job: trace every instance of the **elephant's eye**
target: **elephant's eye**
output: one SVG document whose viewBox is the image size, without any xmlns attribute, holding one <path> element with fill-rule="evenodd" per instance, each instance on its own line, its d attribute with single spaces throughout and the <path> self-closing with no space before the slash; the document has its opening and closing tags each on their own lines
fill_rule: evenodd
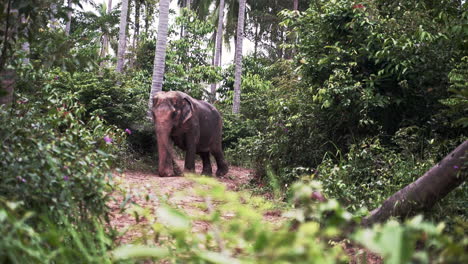
<svg viewBox="0 0 468 264">
<path fill-rule="evenodd" d="M 175 118 L 177 115 L 177 111 L 173 111 L 171 114 L 171 118 Z"/>
</svg>

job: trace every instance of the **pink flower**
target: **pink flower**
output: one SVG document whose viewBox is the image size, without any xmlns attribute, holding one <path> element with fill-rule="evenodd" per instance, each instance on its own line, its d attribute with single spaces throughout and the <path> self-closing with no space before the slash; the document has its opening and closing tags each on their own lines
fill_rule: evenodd
<svg viewBox="0 0 468 264">
<path fill-rule="evenodd" d="M 104 138 L 104 141 L 108 144 L 112 143 L 113 139 L 112 141 L 112 137 L 111 139 L 110 137 L 106 135 Z"/>
<path fill-rule="evenodd" d="M 312 199 L 322 202 L 325 202 L 326 200 L 326 199 L 320 192 L 316 191 L 314 191 L 311 196 Z"/>
<path fill-rule="evenodd" d="M 24 183 L 26 183 L 26 181 L 23 177 L 19 176 L 15 177 L 20 181 Z"/>
<path fill-rule="evenodd" d="M 130 129 L 126 128 L 125 131 L 126 133 L 130 135 L 131 133 L 132 135 L 132 131 Z"/>
<path fill-rule="evenodd" d="M 64 181 L 68 181 L 69 180 L 69 176 L 65 176 L 63 177 Z"/>
<path fill-rule="evenodd" d="M 354 9 L 359 9 L 364 8 L 366 7 L 362 4 L 356 4 L 351 7 Z"/>
</svg>

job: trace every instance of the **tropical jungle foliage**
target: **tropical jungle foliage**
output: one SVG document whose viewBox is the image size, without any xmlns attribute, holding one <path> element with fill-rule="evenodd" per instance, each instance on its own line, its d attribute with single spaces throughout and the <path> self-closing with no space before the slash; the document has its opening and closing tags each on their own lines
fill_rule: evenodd
<svg viewBox="0 0 468 264">
<path fill-rule="evenodd" d="M 159 7 L 168 0 L 129 0 L 126 28 L 123 73 L 116 73 L 121 5 L 111 1 L 5 0 L 0 5 L 0 263 L 128 263 L 150 260 L 172 263 L 310 263 L 365 263 L 370 252 L 377 253 L 385 263 L 468 263 L 467 209 L 468 193 L 466 181 L 434 207 L 407 219 L 397 219 L 367 227 L 361 226 L 361 220 L 389 196 L 415 180 L 468 138 L 468 3 L 454 0 L 363 1 L 341 0 L 247 1 L 245 24 L 237 19 L 239 0 L 225 0 L 224 32 L 217 32 L 219 0 L 172 1 L 169 21 L 163 89 L 183 91 L 195 98 L 213 101 L 222 114 L 224 126 L 223 147 L 229 163 L 254 169 L 252 180 L 238 192 L 229 191 L 214 179 L 190 176 L 200 199 L 194 204 L 201 212 L 188 215 L 164 197 L 157 197 L 163 205 L 156 210 L 124 201 L 119 208 L 141 221 L 132 228 L 140 234 L 131 245 L 120 244 L 116 238 L 119 234 L 109 223 L 109 204 L 116 193 L 129 197 L 116 178 L 121 169 L 156 170 L 156 143 L 152 121 L 146 117 L 155 61 Z M 244 36 L 252 47 L 243 53 L 240 113 L 233 113 L 235 69 L 233 44 L 238 22 L 244 27 Z M 214 63 L 216 33 L 223 36 L 222 66 Z M 282 215 L 281 220 L 273 223 L 263 220 L 267 214 Z M 467 177 L 468 163 L 457 167 L 459 177 Z M 195 230 L 194 225 L 202 220 L 209 230 Z M 219 84 L 215 95 L 210 92 L 210 84 Z"/>
</svg>

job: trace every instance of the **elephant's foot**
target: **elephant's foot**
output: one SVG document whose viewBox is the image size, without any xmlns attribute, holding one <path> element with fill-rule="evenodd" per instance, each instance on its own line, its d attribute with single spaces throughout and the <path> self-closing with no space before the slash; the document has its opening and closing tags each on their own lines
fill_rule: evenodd
<svg viewBox="0 0 468 264">
<path fill-rule="evenodd" d="M 183 174 L 182 170 L 180 168 L 174 160 L 173 162 L 173 168 L 174 176 L 182 176 Z"/>
<path fill-rule="evenodd" d="M 165 172 L 158 172 L 159 176 L 162 177 L 172 177 L 173 175 L 169 172 L 163 171 Z"/>
<path fill-rule="evenodd" d="M 227 165 L 223 165 L 223 166 L 218 167 L 218 169 L 216 173 L 216 176 L 220 177 L 226 175 L 228 173 L 229 169 Z"/>
<path fill-rule="evenodd" d="M 212 171 L 211 168 L 207 169 L 203 168 L 202 172 L 201 174 L 206 176 L 210 176 L 212 175 Z"/>
<path fill-rule="evenodd" d="M 195 173 L 195 168 L 191 169 L 193 168 L 186 168 L 185 167 L 184 172 L 189 173 Z"/>
<path fill-rule="evenodd" d="M 183 174 L 182 170 L 178 167 L 174 167 L 174 176 L 182 176 Z"/>
</svg>

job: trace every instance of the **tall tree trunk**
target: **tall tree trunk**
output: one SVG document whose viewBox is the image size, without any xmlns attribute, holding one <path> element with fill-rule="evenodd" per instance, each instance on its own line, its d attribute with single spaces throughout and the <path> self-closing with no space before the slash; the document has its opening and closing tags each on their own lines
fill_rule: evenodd
<svg viewBox="0 0 468 264">
<path fill-rule="evenodd" d="M 145 31 L 145 35 L 147 35 L 149 27 L 149 17 L 148 4 L 145 4 L 145 15 L 144 19 L 145 25 L 144 29 Z"/>
<path fill-rule="evenodd" d="M 109 36 L 106 34 L 104 34 L 102 38 L 102 44 L 100 54 L 100 58 L 104 58 L 107 55 L 109 46 Z M 111 12 L 112 8 L 112 0 L 108 0 L 108 3 L 106 13 L 108 14 Z M 102 68 L 106 65 L 105 61 L 101 61 L 100 66 Z"/>
<path fill-rule="evenodd" d="M 73 11 L 69 10 L 67 12 L 67 17 L 68 19 L 66 25 L 65 34 L 68 36 L 70 34 L 71 22 L 72 16 L 72 12 Z M 68 7 L 70 10 L 72 7 L 72 0 L 68 0 L 67 8 Z"/>
<path fill-rule="evenodd" d="M 415 181 L 399 191 L 383 202 L 382 206 L 372 211 L 370 215 L 362 221 L 364 225 L 369 225 L 378 222 L 382 222 L 393 216 L 397 216 L 404 217 L 415 213 L 420 210 L 430 208 L 438 201 L 445 197 L 452 190 L 466 181 L 468 174 L 468 140 L 466 140 L 440 162 Z"/>
<path fill-rule="evenodd" d="M 298 9 L 299 0 L 293 0 L 293 10 L 297 11 Z"/>
<path fill-rule="evenodd" d="M 140 29 L 140 20 L 141 0 L 137 0 L 136 2 L 135 19 L 135 34 L 134 40 L 136 43 L 134 43 L 134 45 L 135 47 L 135 44 L 138 44 L 138 40 Z"/>
<path fill-rule="evenodd" d="M 8 56 L 9 45 L 10 31 L 11 6 L 11 4 L 12 0 L 8 0 L 6 11 L 5 26 L 4 31 L 3 40 L 0 57 L 0 73 L 2 72 L 6 65 L 6 63 Z"/>
<path fill-rule="evenodd" d="M 237 29 L 236 53 L 235 62 L 235 72 L 234 93 L 233 106 L 232 110 L 234 114 L 238 114 L 240 110 L 240 104 L 241 86 L 242 64 L 242 58 L 243 34 L 244 25 L 245 9 L 246 0 L 239 0 L 239 9 Z"/>
<path fill-rule="evenodd" d="M 184 27 L 185 26 L 181 25 L 180 30 L 180 38 L 181 40 L 184 36 Z M 187 0 L 185 0 L 183 1 L 182 2 L 180 7 L 181 9 L 186 7 L 187 5 Z"/>
<path fill-rule="evenodd" d="M 137 50 L 139 34 L 140 24 L 139 19 L 140 21 L 140 16 L 141 0 L 135 0 L 135 28 L 132 45 L 134 54 L 130 60 L 130 68 L 133 68 L 134 63 L 136 56 L 136 50 Z"/>
<path fill-rule="evenodd" d="M 10 106 L 13 100 L 13 98 L 14 90 L 16 82 L 16 72 L 13 70 L 9 69 L 5 69 L 5 70 L 0 71 L 0 106 L 3 105 Z"/>
<path fill-rule="evenodd" d="M 258 48 L 259 36 L 258 37 L 259 33 L 258 31 L 259 29 L 259 24 L 257 23 L 255 23 L 255 28 L 254 45 L 254 57 L 257 58 Z"/>
<path fill-rule="evenodd" d="M 56 17 L 57 11 L 57 5 L 56 3 L 52 3 L 50 6 L 51 10 L 50 21 L 50 28 L 55 30 L 57 26 L 57 21 Z"/>
<path fill-rule="evenodd" d="M 149 112 L 152 107 L 152 99 L 157 92 L 162 91 L 162 87 L 164 74 L 165 70 L 165 63 L 166 49 L 168 30 L 168 24 L 169 8 L 170 0 L 160 0 L 159 13 L 158 32 L 156 45 L 152 82 L 151 90 L 148 104 L 149 108 Z"/>
<path fill-rule="evenodd" d="M 127 22 L 128 6 L 129 0 L 122 0 L 122 8 L 120 17 L 119 40 L 118 48 L 116 73 L 121 73 L 123 69 L 125 52 L 126 44 L 126 32 Z"/>
<path fill-rule="evenodd" d="M 220 0 L 219 7 L 218 20 L 218 24 L 216 32 L 216 38 L 215 45 L 216 45 L 214 61 L 213 66 L 220 66 L 221 63 L 220 63 L 222 47 L 223 26 L 224 22 L 224 0 Z M 215 83 L 211 85 L 211 100 L 213 103 L 216 99 L 216 94 L 217 84 Z"/>
<path fill-rule="evenodd" d="M 26 65 L 30 63 L 29 55 L 30 53 L 30 45 L 26 37 L 26 28 L 24 31 L 25 39 L 23 43 L 21 45 L 21 50 L 22 50 L 24 54 L 24 58 L 22 60 L 23 64 Z M 24 25 L 28 23 L 28 22 L 24 14 L 22 14 L 21 17 L 21 23 Z"/>
</svg>

